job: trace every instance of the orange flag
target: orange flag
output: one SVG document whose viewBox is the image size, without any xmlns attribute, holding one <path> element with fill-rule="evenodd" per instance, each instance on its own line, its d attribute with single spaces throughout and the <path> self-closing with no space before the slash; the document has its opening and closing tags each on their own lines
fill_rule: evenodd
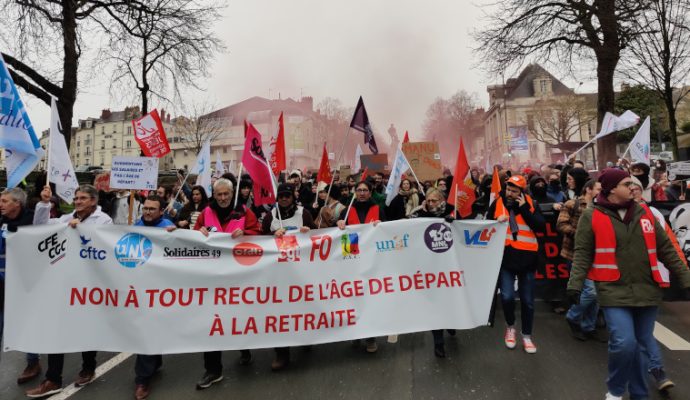
<svg viewBox="0 0 690 400">
<path fill-rule="evenodd" d="M 325 182 L 326 184 L 330 184 L 333 178 L 328 157 L 328 153 L 326 148 L 326 144 L 324 142 L 322 157 L 319 170 L 317 176 L 317 182 Z"/>
<path fill-rule="evenodd" d="M 408 131 L 406 131 L 405 134 L 404 138 L 402 143 L 408 143 L 410 141 Z"/>
<path fill-rule="evenodd" d="M 493 203 L 500 195 L 501 188 L 500 179 L 498 172 L 498 169 L 495 165 L 492 180 L 491 190 L 490 197 L 490 201 L 489 205 L 493 204 Z"/>
<path fill-rule="evenodd" d="M 365 168 L 360 178 L 360 182 L 363 181 L 365 181 L 366 177 L 367 177 L 368 167 L 365 167 Z"/>
<path fill-rule="evenodd" d="M 457 160 L 452 184 L 449 190 L 447 202 L 455 207 L 461 217 L 468 217 L 472 212 L 472 205 L 476 199 L 475 190 L 475 186 L 472 181 L 470 175 L 470 169 L 463 142 L 461 137 Z"/>
<path fill-rule="evenodd" d="M 272 151 L 269 161 L 273 174 L 278 175 L 282 171 L 286 170 L 286 151 L 284 133 L 283 112 L 281 112 L 278 122 L 279 123 L 279 127 L 276 138 L 272 137 L 269 146 Z"/>
</svg>

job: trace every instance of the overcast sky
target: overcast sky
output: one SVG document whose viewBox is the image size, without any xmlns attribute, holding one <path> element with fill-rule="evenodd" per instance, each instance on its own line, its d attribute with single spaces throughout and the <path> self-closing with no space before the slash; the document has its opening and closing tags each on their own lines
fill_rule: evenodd
<svg viewBox="0 0 690 400">
<path fill-rule="evenodd" d="M 479 70 L 473 68 L 476 63 L 471 50 L 474 45 L 469 33 L 481 24 L 483 11 L 479 5 L 487 1 L 427 0 L 423 2 L 408 0 L 353 0 L 345 1 L 291 0 L 238 0 L 229 2 L 222 21 L 215 28 L 218 35 L 226 44 L 228 51 L 216 59 L 209 79 L 202 81 L 205 92 L 193 92 L 189 95 L 198 101 L 206 99 L 221 108 L 254 96 L 299 98 L 301 94 L 314 97 L 315 104 L 325 97 L 339 98 L 346 107 L 354 107 L 359 95 L 363 96 L 372 123 L 384 133 L 390 123 L 394 123 L 401 138 L 408 129 L 413 140 L 421 138 L 421 129 L 427 107 L 437 96 L 448 97 L 460 89 L 476 94 L 480 104 L 488 104 L 486 87 L 491 81 Z M 75 109 L 73 125 L 80 119 L 99 116 L 101 108 L 122 109 L 126 104 L 110 99 L 106 83 L 89 82 L 89 88 L 80 93 Z M 49 107 L 33 99 L 27 99 L 30 115 L 37 132 L 49 127 Z M 566 85 L 577 86 L 566 79 Z"/>
</svg>

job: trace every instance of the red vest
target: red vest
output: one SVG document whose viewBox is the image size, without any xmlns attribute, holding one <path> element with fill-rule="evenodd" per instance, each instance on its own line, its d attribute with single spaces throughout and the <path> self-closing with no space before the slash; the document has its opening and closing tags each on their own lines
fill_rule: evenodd
<svg viewBox="0 0 690 400">
<path fill-rule="evenodd" d="M 510 226 L 508 223 L 506 228 L 507 232 L 505 242 L 505 246 L 510 246 L 516 249 L 535 252 L 538 251 L 538 242 L 535 234 L 527 224 L 521 214 L 516 214 L 515 219 L 518 225 L 518 230 L 517 239 L 513 241 L 513 236 L 510 230 Z M 495 219 L 502 215 L 509 215 L 508 211 L 504 206 L 502 198 L 500 196 L 496 201 L 496 207 L 494 217 Z M 535 211 L 531 196 L 525 195 L 525 201 L 529 204 L 531 213 Z"/>
<path fill-rule="evenodd" d="M 347 221 L 347 225 L 355 225 L 365 223 L 370 223 L 379 219 L 379 205 L 372 205 L 367 212 L 364 222 L 360 221 L 356 209 L 351 209 Z"/>
<path fill-rule="evenodd" d="M 595 208 L 592 217 L 592 227 L 595 238 L 595 251 L 593 263 L 587 275 L 588 279 L 595 281 L 612 282 L 620 279 L 620 272 L 617 265 L 616 254 L 616 239 L 614 227 L 610 217 L 603 212 Z M 653 278 L 658 283 L 660 287 L 669 287 L 668 283 L 664 282 L 659 270 L 656 252 L 655 219 L 650 209 L 646 205 L 641 204 L 645 212 L 640 221 Z"/>
</svg>

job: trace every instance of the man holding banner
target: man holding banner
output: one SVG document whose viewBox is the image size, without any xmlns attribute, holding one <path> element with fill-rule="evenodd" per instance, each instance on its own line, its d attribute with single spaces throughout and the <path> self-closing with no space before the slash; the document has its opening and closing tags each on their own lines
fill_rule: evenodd
<svg viewBox="0 0 690 400">
<path fill-rule="evenodd" d="M 59 218 L 49 218 L 51 206 L 50 200 L 52 196 L 51 186 L 45 186 L 41 194 L 41 202 L 37 203 L 33 221 L 34 225 L 68 223 L 70 227 L 75 228 L 80 224 L 112 224 L 112 220 L 107 214 L 103 213 L 98 205 L 98 191 L 91 185 L 82 185 L 77 190 L 74 197 L 75 211 L 70 214 L 66 214 Z M 54 394 L 62 391 L 62 372 L 64 364 L 64 354 L 48 354 L 48 368 L 46 372 L 46 379 L 36 388 L 27 391 L 26 395 L 31 398 L 39 398 Z M 82 355 L 82 368 L 74 385 L 78 387 L 87 385 L 95 379 L 96 359 L 96 351 L 84 351 Z M 81 236 L 82 242 L 88 243 L 92 239 Z"/>
</svg>

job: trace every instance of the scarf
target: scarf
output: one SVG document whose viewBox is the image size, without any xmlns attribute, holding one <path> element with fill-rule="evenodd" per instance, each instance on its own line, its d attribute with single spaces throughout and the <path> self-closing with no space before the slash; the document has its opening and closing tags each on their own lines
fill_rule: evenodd
<svg viewBox="0 0 690 400">
<path fill-rule="evenodd" d="M 630 200 L 626 202 L 621 204 L 615 203 L 610 202 L 601 192 L 596 199 L 596 204 L 601 206 L 612 211 L 617 214 L 620 209 L 627 209 L 623 221 L 624 223 L 629 224 L 633 217 L 635 206 L 634 200 Z"/>
<path fill-rule="evenodd" d="M 405 217 L 409 216 L 412 210 L 413 210 L 419 206 L 419 196 L 417 190 L 413 189 L 406 191 L 401 189 L 398 194 L 405 199 Z"/>
</svg>

